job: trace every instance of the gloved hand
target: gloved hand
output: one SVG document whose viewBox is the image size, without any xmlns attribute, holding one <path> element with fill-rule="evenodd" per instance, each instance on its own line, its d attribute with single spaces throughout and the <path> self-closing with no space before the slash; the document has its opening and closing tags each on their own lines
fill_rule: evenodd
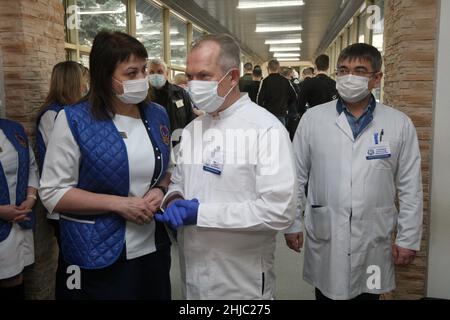
<svg viewBox="0 0 450 320">
<path fill-rule="evenodd" d="M 196 224 L 198 211 L 199 203 L 197 199 L 191 200 L 176 200 L 165 210 L 163 214 L 155 214 L 154 218 L 157 221 L 169 224 L 172 229 L 176 229 L 184 225 L 192 225 Z"/>
</svg>

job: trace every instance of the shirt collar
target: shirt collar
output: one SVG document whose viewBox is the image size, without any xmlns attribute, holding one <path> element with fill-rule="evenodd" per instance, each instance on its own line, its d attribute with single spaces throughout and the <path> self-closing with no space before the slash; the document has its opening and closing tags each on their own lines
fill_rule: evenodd
<svg viewBox="0 0 450 320">
<path fill-rule="evenodd" d="M 240 98 L 233 104 L 226 109 L 222 111 L 216 116 L 210 116 L 215 120 L 224 119 L 232 115 L 240 109 L 247 103 L 251 103 L 251 101 L 247 93 L 242 93 Z"/>
<path fill-rule="evenodd" d="M 364 115 L 368 110 L 372 113 L 374 112 L 377 103 L 375 98 L 372 93 L 371 95 L 368 106 L 366 108 L 363 113 Z M 343 98 L 339 98 L 337 102 L 336 108 L 339 115 L 345 110 L 348 112 L 348 109 L 345 103 L 342 99 Z"/>
</svg>

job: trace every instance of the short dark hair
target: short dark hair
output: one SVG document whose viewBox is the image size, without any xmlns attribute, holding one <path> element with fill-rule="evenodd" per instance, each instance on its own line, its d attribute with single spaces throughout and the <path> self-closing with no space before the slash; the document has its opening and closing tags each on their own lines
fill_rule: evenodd
<svg viewBox="0 0 450 320">
<path fill-rule="evenodd" d="M 280 64 L 277 59 L 273 59 L 269 61 L 268 66 L 269 70 L 273 72 L 275 72 L 279 69 L 280 65 Z"/>
<path fill-rule="evenodd" d="M 315 64 L 317 67 L 318 71 L 327 71 L 329 68 L 329 56 L 324 54 L 320 55 L 315 59 Z"/>
<path fill-rule="evenodd" d="M 247 71 L 252 71 L 253 67 L 252 63 L 249 62 L 244 64 L 244 69 Z"/>
<path fill-rule="evenodd" d="M 292 74 L 292 69 L 288 67 L 282 67 L 280 73 L 282 76 L 287 77 Z"/>
<path fill-rule="evenodd" d="M 90 67 L 90 89 L 89 100 L 92 106 L 92 113 L 95 118 L 101 120 L 110 119 L 115 113 L 113 107 L 113 98 L 115 94 L 112 85 L 112 76 L 118 64 L 128 60 L 133 55 L 138 58 L 147 59 L 148 55 L 146 50 L 142 43 L 133 37 L 125 33 L 120 32 L 102 31 L 95 36 L 89 59 Z M 140 104 L 145 104 L 148 100 L 146 100 Z"/>
<path fill-rule="evenodd" d="M 380 72 L 382 68 L 382 56 L 379 50 L 373 46 L 368 44 L 362 43 L 357 43 L 349 46 L 342 51 L 339 56 L 338 61 L 338 65 L 346 60 L 354 61 L 355 60 L 364 60 L 370 62 L 372 66 L 373 72 Z"/>
<path fill-rule="evenodd" d="M 256 77 L 262 77 L 262 70 L 260 66 L 255 66 L 255 68 L 253 70 L 252 75 Z"/>
<path fill-rule="evenodd" d="M 304 68 L 302 71 L 302 74 L 305 75 L 314 75 L 314 68 L 312 67 L 306 67 L 308 68 Z"/>
</svg>

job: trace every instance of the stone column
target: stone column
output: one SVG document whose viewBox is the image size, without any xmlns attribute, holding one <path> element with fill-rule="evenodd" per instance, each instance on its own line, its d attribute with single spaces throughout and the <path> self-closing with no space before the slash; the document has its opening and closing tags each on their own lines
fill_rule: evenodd
<svg viewBox="0 0 450 320">
<path fill-rule="evenodd" d="M 426 264 L 428 251 L 429 228 L 429 186 L 432 133 L 432 119 L 434 90 L 436 43 L 438 21 L 437 17 L 439 0 L 385 0 L 385 74 L 384 97 L 385 103 L 405 112 L 413 121 L 417 129 L 421 149 L 424 198 L 424 222 L 422 247 L 414 263 L 407 267 L 398 267 L 396 271 L 397 281 L 397 290 L 387 297 L 389 298 L 400 299 L 413 299 L 425 297 Z"/>
<path fill-rule="evenodd" d="M 2 0 L 0 4 L 0 44 L 3 54 L 3 69 L 5 84 L 5 95 L 6 117 L 22 123 L 30 137 L 30 141 L 34 141 L 35 124 L 37 113 L 45 98 L 49 88 L 49 82 L 52 69 L 56 63 L 65 60 L 64 45 L 64 10 L 61 0 Z M 57 254 L 56 245 L 52 232 L 41 209 L 37 211 L 38 221 L 35 233 L 35 264 L 25 272 L 27 298 L 36 299 L 51 299 L 54 295 L 54 278 Z"/>
</svg>

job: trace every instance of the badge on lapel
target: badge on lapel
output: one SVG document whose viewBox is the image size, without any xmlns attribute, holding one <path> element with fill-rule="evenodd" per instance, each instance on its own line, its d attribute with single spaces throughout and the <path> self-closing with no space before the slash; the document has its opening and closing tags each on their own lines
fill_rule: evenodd
<svg viewBox="0 0 450 320">
<path fill-rule="evenodd" d="M 28 147 L 27 144 L 26 139 L 18 133 L 16 133 L 15 136 L 16 139 L 22 147 L 26 148 Z"/>
<path fill-rule="evenodd" d="M 169 145 L 170 141 L 170 133 L 169 129 L 165 126 L 164 125 L 160 125 L 160 131 L 163 142 L 167 145 Z"/>
</svg>

